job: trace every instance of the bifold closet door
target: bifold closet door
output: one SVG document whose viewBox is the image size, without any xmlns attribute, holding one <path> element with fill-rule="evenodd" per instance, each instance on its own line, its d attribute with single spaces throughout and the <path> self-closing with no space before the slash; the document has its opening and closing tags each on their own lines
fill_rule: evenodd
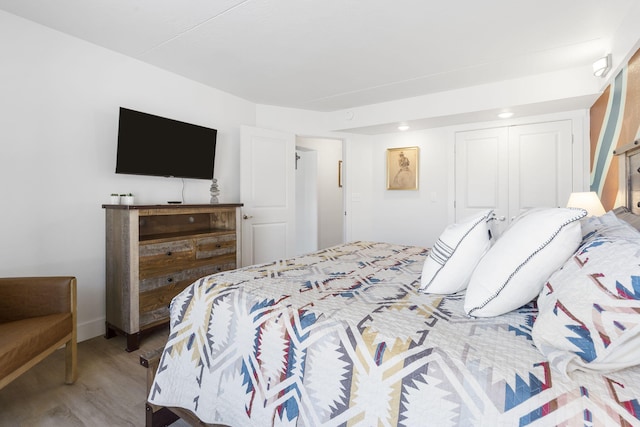
<svg viewBox="0 0 640 427">
<path fill-rule="evenodd" d="M 509 212 L 510 218 L 517 216 L 523 210 L 535 207 L 565 207 L 572 189 L 572 145 L 571 122 L 567 120 L 528 125 L 516 126 L 509 128 Z"/>
<path fill-rule="evenodd" d="M 485 209 L 494 209 L 496 220 L 493 229 L 499 235 L 522 210 L 534 207 L 564 207 L 572 190 L 573 165 L 572 160 L 572 129 L 570 120 L 550 122 L 461 132 L 456 134 L 455 151 L 455 219 L 458 221 Z"/>
<path fill-rule="evenodd" d="M 482 130 L 456 133 L 455 152 L 455 221 L 459 222 L 475 214 L 487 209 L 493 209 L 497 220 L 494 227 L 499 234 L 505 226 L 509 208 L 508 169 L 508 128 L 493 128 Z"/>
</svg>

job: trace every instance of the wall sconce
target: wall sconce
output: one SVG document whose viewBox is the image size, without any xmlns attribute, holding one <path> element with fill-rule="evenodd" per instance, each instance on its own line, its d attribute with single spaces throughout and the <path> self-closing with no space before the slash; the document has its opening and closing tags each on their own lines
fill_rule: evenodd
<svg viewBox="0 0 640 427">
<path fill-rule="evenodd" d="M 609 54 L 604 57 L 600 58 L 593 63 L 593 72 L 594 76 L 599 77 L 604 77 L 611 68 L 611 54 Z"/>
<path fill-rule="evenodd" d="M 587 216 L 600 216 L 606 213 L 604 208 L 596 192 L 575 192 L 571 193 L 569 199 L 567 203 L 567 207 L 572 207 L 585 209 L 587 212 Z"/>
</svg>

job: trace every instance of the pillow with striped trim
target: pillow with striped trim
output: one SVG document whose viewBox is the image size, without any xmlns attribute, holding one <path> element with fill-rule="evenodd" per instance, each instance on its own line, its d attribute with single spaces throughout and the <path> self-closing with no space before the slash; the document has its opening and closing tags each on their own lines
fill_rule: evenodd
<svg viewBox="0 0 640 427">
<path fill-rule="evenodd" d="M 431 249 L 423 267 L 420 290 L 427 293 L 447 294 L 457 292 L 466 288 L 472 273 L 478 262 L 489 249 L 492 243 L 488 222 L 494 210 L 486 210 L 460 223 L 452 224 L 445 229 L 435 244 Z"/>
<path fill-rule="evenodd" d="M 525 305 L 537 296 L 552 273 L 562 266 L 568 258 L 572 256 L 581 243 L 582 237 L 580 221 L 587 213 L 584 209 L 566 208 L 536 208 L 525 212 L 499 237 L 493 246 L 478 264 L 471 277 L 465 297 L 464 310 L 468 315 L 478 317 L 491 317 L 503 314 Z"/>
</svg>

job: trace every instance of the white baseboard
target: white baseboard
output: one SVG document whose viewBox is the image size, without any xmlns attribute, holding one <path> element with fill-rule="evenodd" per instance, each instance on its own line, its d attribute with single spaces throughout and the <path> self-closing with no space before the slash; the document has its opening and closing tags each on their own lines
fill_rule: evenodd
<svg viewBox="0 0 640 427">
<path fill-rule="evenodd" d="M 100 336 L 105 334 L 105 318 L 104 317 L 85 322 L 77 324 L 77 337 L 78 343 L 95 337 Z"/>
</svg>

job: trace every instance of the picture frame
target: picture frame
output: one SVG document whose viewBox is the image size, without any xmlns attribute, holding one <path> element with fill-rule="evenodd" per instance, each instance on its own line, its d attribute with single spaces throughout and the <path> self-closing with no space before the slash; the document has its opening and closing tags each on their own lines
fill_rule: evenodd
<svg viewBox="0 0 640 427">
<path fill-rule="evenodd" d="M 387 149 L 387 190 L 418 190 L 419 152 L 419 147 L 415 146 L 409 147 L 391 148 Z"/>
</svg>

